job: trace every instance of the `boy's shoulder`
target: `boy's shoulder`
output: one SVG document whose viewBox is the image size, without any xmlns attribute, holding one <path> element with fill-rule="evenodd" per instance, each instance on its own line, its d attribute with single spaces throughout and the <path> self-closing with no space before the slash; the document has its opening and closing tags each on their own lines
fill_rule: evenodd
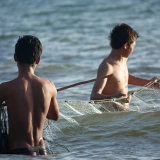
<svg viewBox="0 0 160 160">
<path fill-rule="evenodd" d="M 98 68 L 98 72 L 97 70 L 98 74 L 102 75 L 100 76 L 106 75 L 113 74 L 113 65 L 111 59 L 107 57 L 108 58 L 103 59 L 103 60 L 99 66 Z"/>
<path fill-rule="evenodd" d="M 112 64 L 112 60 L 110 58 L 106 57 L 107 58 L 103 59 L 99 66 L 100 68 L 103 67 L 101 68 L 106 67 L 107 67 L 107 68 L 111 66 Z"/>
<path fill-rule="evenodd" d="M 36 80 L 41 82 L 42 83 L 54 84 L 53 83 L 51 80 L 44 78 L 36 76 Z"/>
<path fill-rule="evenodd" d="M 10 85 L 15 81 L 13 80 L 9 80 L 11 81 L 2 82 L 0 85 L 0 87 L 6 87 Z"/>
<path fill-rule="evenodd" d="M 3 82 L 0 84 L 0 93 L 1 91 L 4 95 L 4 93 L 8 93 L 14 88 L 18 85 L 15 85 L 19 83 L 18 82 L 16 83 L 15 84 L 16 80 L 14 79 L 9 81 Z"/>
<path fill-rule="evenodd" d="M 52 88 L 55 88 L 55 86 L 53 82 L 53 81 L 50 80 L 45 78 L 40 77 L 36 77 L 37 84 L 38 83 L 39 83 L 43 86 L 48 86 Z"/>
<path fill-rule="evenodd" d="M 0 95 L 5 95 L 7 92 L 8 94 L 11 87 L 10 82 L 10 81 L 6 82 L 2 82 L 0 85 Z"/>
</svg>

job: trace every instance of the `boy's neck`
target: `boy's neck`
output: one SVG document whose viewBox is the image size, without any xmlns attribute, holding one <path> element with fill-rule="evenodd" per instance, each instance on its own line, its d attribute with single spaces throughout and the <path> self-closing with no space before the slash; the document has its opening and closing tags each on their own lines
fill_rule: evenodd
<svg viewBox="0 0 160 160">
<path fill-rule="evenodd" d="M 19 76 L 29 76 L 34 75 L 34 70 L 35 72 L 36 65 L 31 66 L 33 65 L 19 65 L 18 63 Z"/>
<path fill-rule="evenodd" d="M 119 61 L 121 63 L 122 61 L 122 63 L 127 61 L 128 59 L 128 57 L 124 57 L 123 55 L 123 51 L 121 49 L 117 50 L 116 49 L 112 49 L 111 53 L 110 53 L 109 57 L 115 60 L 115 61 Z"/>
</svg>

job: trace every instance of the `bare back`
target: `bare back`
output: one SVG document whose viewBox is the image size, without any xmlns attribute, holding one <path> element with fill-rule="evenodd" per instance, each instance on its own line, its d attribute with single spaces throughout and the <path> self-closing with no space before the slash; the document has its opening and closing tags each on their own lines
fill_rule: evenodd
<svg viewBox="0 0 160 160">
<path fill-rule="evenodd" d="M 34 75 L 29 75 L 31 76 L 23 76 L 19 77 L 14 80 L 2 84 L 2 88 L 4 97 L 8 107 L 9 125 L 9 150 L 13 149 L 20 148 L 28 147 L 26 148 L 33 147 L 39 145 L 43 145 L 43 126 L 47 115 L 49 110 L 53 111 L 56 114 L 52 116 L 57 116 L 58 111 L 58 107 L 56 99 L 56 90 L 53 84 L 49 81 L 45 79 L 40 78 Z"/>
</svg>

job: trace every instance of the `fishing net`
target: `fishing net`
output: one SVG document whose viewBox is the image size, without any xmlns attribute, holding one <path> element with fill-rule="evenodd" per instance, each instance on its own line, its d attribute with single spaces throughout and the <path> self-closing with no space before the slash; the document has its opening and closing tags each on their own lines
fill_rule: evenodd
<svg viewBox="0 0 160 160">
<path fill-rule="evenodd" d="M 138 90 L 134 92 L 131 93 L 132 96 L 132 100 L 131 100 L 129 109 L 132 110 L 146 111 L 146 110 L 150 111 L 155 110 L 159 110 L 160 108 L 160 82 L 159 84 L 158 79 L 154 79 L 156 80 L 152 81 L 146 85 L 142 87 Z"/>
<path fill-rule="evenodd" d="M 59 150 L 52 150 L 52 148 L 55 149 L 53 140 L 55 139 L 56 135 L 57 135 L 61 134 L 63 137 L 63 130 L 66 128 L 70 127 L 74 127 L 75 128 L 81 125 L 76 121 L 76 117 L 80 116 L 84 116 L 90 114 L 100 114 L 105 112 L 134 111 L 142 111 L 146 110 L 151 111 L 155 109 L 158 110 L 160 109 L 160 86 L 158 82 L 158 80 L 155 80 L 142 87 L 138 90 L 129 93 L 132 97 L 131 101 L 128 105 L 128 102 L 126 98 L 116 98 L 101 100 L 92 101 L 94 100 L 89 101 L 78 101 L 68 100 L 64 101 L 60 100 L 58 102 L 60 110 L 60 119 L 56 122 L 49 120 L 48 119 L 46 124 L 48 127 L 45 131 L 44 136 L 45 138 L 51 140 L 47 142 L 48 153 L 50 154 L 54 151 L 62 154 L 62 149 L 64 152 L 69 150 L 66 145 L 61 146 L 61 144 L 57 144 Z"/>
<path fill-rule="evenodd" d="M 8 119 L 7 112 L 7 108 L 6 106 L 4 107 L 0 107 L 0 154 L 4 154 L 8 152 L 8 132 L 9 134 L 8 130 L 9 132 L 8 127 Z"/>
<path fill-rule="evenodd" d="M 62 100 L 58 100 L 59 107 L 60 111 L 60 117 L 58 121 L 54 121 L 46 119 L 43 132 L 46 148 L 48 154 L 54 154 L 68 152 L 70 151 L 69 147 L 61 143 L 61 138 L 63 143 L 63 136 L 64 132 L 67 128 L 71 128 L 75 129 L 81 125 L 77 122 L 76 117 L 83 116 L 91 114 L 100 114 L 105 112 L 134 111 L 142 111 L 147 110 L 151 111 L 155 109 L 158 110 L 160 109 L 160 86 L 158 82 L 158 80 L 155 80 L 142 87 L 138 90 L 129 93 L 132 97 L 131 101 L 128 105 L 128 101 L 124 98 L 115 98 L 102 100 L 90 101 L 84 101 L 68 100 L 64 101 Z M 1 110 L 1 120 L 2 120 L 0 124 L 1 130 L 1 142 L 5 141 L 6 137 L 3 138 L 3 133 L 8 134 L 7 126 L 4 122 L 7 120 L 6 116 L 8 115 L 4 114 L 4 110 Z M 3 145 L 5 149 L 5 144 L 3 144 Z"/>
</svg>

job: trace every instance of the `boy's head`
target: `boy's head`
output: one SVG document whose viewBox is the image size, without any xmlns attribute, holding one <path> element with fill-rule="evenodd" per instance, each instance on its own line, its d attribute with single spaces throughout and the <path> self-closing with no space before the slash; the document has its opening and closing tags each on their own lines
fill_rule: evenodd
<svg viewBox="0 0 160 160">
<path fill-rule="evenodd" d="M 42 45 L 39 39 L 36 37 L 29 35 L 25 35 L 21 37 L 20 36 L 15 46 L 15 53 L 16 59 L 19 64 L 23 65 L 27 64 L 28 65 L 33 65 L 37 59 L 38 58 L 41 56 L 42 52 Z"/>
<path fill-rule="evenodd" d="M 132 43 L 136 41 L 139 36 L 137 32 L 132 28 L 128 25 L 123 23 L 124 24 L 119 24 L 114 27 L 110 33 L 109 37 L 110 41 L 110 44 L 113 49 L 119 49 L 126 43 L 130 45 Z"/>
</svg>

